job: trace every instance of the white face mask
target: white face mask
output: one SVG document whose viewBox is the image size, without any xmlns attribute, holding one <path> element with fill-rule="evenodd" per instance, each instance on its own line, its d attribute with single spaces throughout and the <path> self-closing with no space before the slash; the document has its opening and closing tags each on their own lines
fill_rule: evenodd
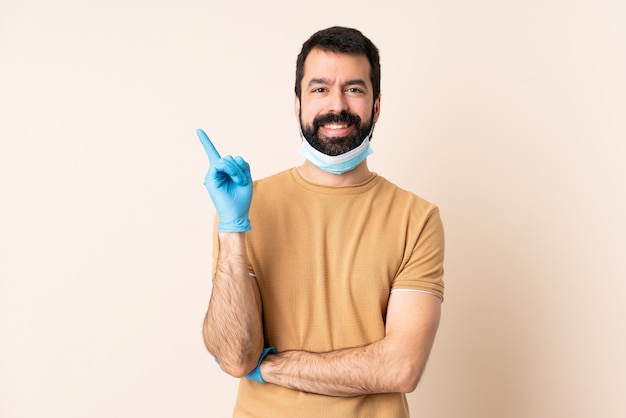
<svg viewBox="0 0 626 418">
<path fill-rule="evenodd" d="M 309 161 L 316 166 L 324 171 L 334 174 L 342 174 L 355 168 L 373 152 L 371 148 L 369 139 L 371 132 L 358 147 L 340 155 L 330 156 L 320 152 L 311 146 L 301 132 L 302 142 L 298 152 Z"/>
<path fill-rule="evenodd" d="M 370 138 L 374 127 L 374 123 L 369 133 L 358 147 L 339 155 L 334 156 L 330 156 L 319 151 L 310 145 L 304 134 L 300 125 L 300 134 L 302 142 L 298 152 L 310 162 L 322 170 L 334 174 L 342 174 L 351 170 L 358 166 L 366 158 L 373 153 L 370 144 Z M 300 106 L 298 101 L 298 113 L 299 115 Z M 300 121 L 300 116 L 297 120 Z"/>
</svg>

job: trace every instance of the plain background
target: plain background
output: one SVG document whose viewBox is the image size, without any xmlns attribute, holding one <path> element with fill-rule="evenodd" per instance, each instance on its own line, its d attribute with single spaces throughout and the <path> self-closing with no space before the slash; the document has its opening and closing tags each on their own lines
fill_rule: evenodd
<svg viewBox="0 0 626 418">
<path fill-rule="evenodd" d="M 208 163 L 194 131 L 202 126 L 223 154 L 242 154 L 250 163 L 256 179 L 299 164 L 297 127 L 293 113 L 294 61 L 303 41 L 316 30 L 335 25 L 357 26 L 380 47 L 382 60 L 382 107 L 369 168 L 440 206 L 447 233 L 446 290 L 442 323 L 429 365 L 417 391 L 409 396 L 413 416 L 436 418 L 626 417 L 626 303 L 626 186 L 626 2 L 603 0 L 462 1 L 282 1 L 0 0 L 0 414 L 1 418 L 230 417 L 238 381 L 221 373 L 203 347 L 200 329 L 210 292 L 212 206 L 202 183 Z"/>
</svg>

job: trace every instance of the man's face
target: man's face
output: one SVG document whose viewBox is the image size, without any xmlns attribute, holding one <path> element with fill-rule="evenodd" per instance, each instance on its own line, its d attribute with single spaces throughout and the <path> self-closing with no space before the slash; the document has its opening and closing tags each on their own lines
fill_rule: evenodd
<svg viewBox="0 0 626 418">
<path fill-rule="evenodd" d="M 366 56 L 327 52 L 320 49 L 313 49 L 306 58 L 304 66 L 304 74 L 301 84 L 301 95 L 299 116 L 303 134 L 314 148 L 328 155 L 339 155 L 358 147 L 369 133 L 373 123 L 377 121 L 379 110 L 379 97 L 374 100 L 370 78 L 370 65 Z M 298 101 L 296 97 L 296 112 L 298 112 Z"/>
</svg>

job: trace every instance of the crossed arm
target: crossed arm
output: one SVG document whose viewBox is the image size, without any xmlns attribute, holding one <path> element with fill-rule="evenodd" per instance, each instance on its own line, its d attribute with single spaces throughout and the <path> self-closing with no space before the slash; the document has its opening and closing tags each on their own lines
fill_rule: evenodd
<svg viewBox="0 0 626 418">
<path fill-rule="evenodd" d="M 322 353 L 314 353 L 302 351 L 289 351 L 267 356 L 261 364 L 261 373 L 265 381 L 297 390 L 332 396 L 354 396 L 366 394 L 394 392 L 411 392 L 416 388 L 426 364 L 434 340 L 440 317 L 441 303 L 439 299 L 432 295 L 417 292 L 393 292 L 389 300 L 385 335 L 383 339 L 365 346 Z"/>
<path fill-rule="evenodd" d="M 368 345 L 323 353 L 315 353 L 303 351 L 288 351 L 265 357 L 260 369 L 264 381 L 297 390 L 333 396 L 354 396 L 363 394 L 413 391 L 418 384 L 431 350 L 440 319 L 441 303 L 439 299 L 429 294 L 414 292 L 393 292 L 390 297 L 387 312 L 385 335 L 383 339 Z M 218 237 L 220 247 L 210 303 L 204 322 L 203 333 L 206 347 L 219 361 L 220 367 L 226 372 L 236 377 L 242 377 L 255 368 L 263 347 L 262 315 L 260 294 L 255 280 L 248 275 L 248 264 L 245 249 L 245 233 L 220 233 Z"/>
</svg>

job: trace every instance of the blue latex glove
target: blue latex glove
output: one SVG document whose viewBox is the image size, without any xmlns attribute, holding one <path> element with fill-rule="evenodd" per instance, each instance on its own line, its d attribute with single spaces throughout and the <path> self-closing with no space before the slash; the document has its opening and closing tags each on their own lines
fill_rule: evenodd
<svg viewBox="0 0 626 418">
<path fill-rule="evenodd" d="M 221 157 L 209 138 L 202 129 L 198 129 L 197 134 L 210 161 L 210 167 L 204 179 L 204 184 L 210 195 L 219 217 L 218 232 L 242 232 L 250 230 L 251 226 L 248 216 L 252 195 L 253 185 L 249 165 L 239 156 L 234 158 L 230 156 Z"/>
<path fill-rule="evenodd" d="M 271 353 L 274 354 L 278 351 L 273 347 L 268 347 L 263 350 L 257 365 L 255 369 L 254 369 L 244 377 L 247 379 L 257 381 L 261 383 L 266 383 L 262 376 L 260 371 L 260 367 L 261 363 L 267 354 Z"/>
<path fill-rule="evenodd" d="M 263 350 L 261 354 L 258 362 L 256 367 L 249 373 L 245 377 L 246 379 L 257 381 L 261 383 L 266 383 L 262 376 L 260 372 L 260 366 L 263 360 L 268 353 L 274 354 L 278 351 L 273 347 L 268 347 Z M 218 358 L 214 357 L 215 362 L 219 364 Z"/>
</svg>

